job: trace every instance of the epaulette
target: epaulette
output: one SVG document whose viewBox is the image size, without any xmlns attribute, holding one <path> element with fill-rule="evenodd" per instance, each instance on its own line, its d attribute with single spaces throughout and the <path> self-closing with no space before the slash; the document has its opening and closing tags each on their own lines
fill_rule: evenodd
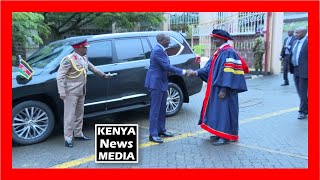
<svg viewBox="0 0 320 180">
<path fill-rule="evenodd" d="M 64 57 L 60 63 L 61 64 L 66 65 L 70 63 L 70 59 L 67 55 L 65 58 Z"/>
</svg>

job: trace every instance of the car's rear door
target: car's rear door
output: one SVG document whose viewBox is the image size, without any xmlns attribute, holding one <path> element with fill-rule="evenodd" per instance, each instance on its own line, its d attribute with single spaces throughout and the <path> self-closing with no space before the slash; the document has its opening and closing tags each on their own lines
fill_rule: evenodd
<svg viewBox="0 0 320 180">
<path fill-rule="evenodd" d="M 110 72 L 118 74 L 110 78 L 107 95 L 108 97 L 108 101 L 107 105 L 108 109 L 122 107 L 137 106 L 146 104 L 148 100 L 148 96 L 147 91 L 144 87 L 144 82 L 148 66 L 149 66 L 149 60 L 151 49 L 147 39 L 139 37 L 134 37 L 130 38 L 124 38 L 114 39 L 113 42 L 114 43 L 115 63 Z"/>
<path fill-rule="evenodd" d="M 87 78 L 87 90 L 85 102 L 85 113 L 89 113 L 106 110 L 106 104 L 108 99 L 107 96 L 107 91 L 109 79 L 105 79 L 98 76 L 89 71 Z M 112 42 L 111 40 L 102 40 L 90 42 L 90 46 L 87 53 L 88 60 L 100 70 L 105 73 L 108 73 L 113 63 Z"/>
</svg>

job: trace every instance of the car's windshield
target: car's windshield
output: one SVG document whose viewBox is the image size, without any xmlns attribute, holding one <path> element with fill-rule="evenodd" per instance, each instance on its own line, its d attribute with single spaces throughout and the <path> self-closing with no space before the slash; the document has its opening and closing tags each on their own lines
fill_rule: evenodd
<svg viewBox="0 0 320 180">
<path fill-rule="evenodd" d="M 38 68 L 42 68 L 49 64 L 52 61 L 63 52 L 66 48 L 67 45 L 68 47 L 68 43 L 64 41 L 57 41 L 59 42 L 54 42 L 47 45 L 43 47 L 30 56 L 27 60 L 27 61 L 31 67 Z"/>
</svg>

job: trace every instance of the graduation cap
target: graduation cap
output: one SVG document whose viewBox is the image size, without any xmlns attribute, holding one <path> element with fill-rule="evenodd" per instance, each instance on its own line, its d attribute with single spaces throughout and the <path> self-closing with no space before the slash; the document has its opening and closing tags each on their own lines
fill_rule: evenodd
<svg viewBox="0 0 320 180">
<path fill-rule="evenodd" d="M 87 39 L 80 39 L 82 40 L 78 40 L 72 43 L 71 44 L 72 47 L 74 48 L 89 47 L 90 47 L 88 42 Z"/>
<path fill-rule="evenodd" d="M 212 34 L 210 34 L 211 37 L 215 37 L 226 40 L 233 40 L 233 39 L 229 33 L 223 30 L 219 29 L 213 29 Z"/>
</svg>

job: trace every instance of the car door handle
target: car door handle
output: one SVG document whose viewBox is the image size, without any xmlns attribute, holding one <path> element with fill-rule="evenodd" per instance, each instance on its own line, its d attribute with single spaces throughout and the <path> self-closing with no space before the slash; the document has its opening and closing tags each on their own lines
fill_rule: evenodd
<svg viewBox="0 0 320 180">
<path fill-rule="evenodd" d="M 108 75 L 112 77 L 113 76 L 117 76 L 119 74 L 117 73 L 108 73 Z"/>
</svg>

